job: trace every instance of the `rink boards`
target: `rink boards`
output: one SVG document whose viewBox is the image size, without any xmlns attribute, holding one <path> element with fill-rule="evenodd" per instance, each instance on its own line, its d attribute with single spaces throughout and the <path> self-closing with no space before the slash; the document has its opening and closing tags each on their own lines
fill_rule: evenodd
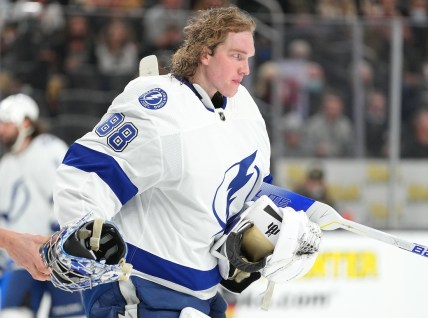
<svg viewBox="0 0 428 318">
<path fill-rule="evenodd" d="M 261 295 L 266 287 L 266 281 L 258 282 L 236 298 L 238 305 L 229 313 L 228 318 L 273 318 L 288 317 L 299 318 L 308 317 L 327 318 L 344 316 L 348 318 L 373 317 L 387 317 L 391 318 L 412 317 L 426 317 L 426 287 L 428 283 L 428 259 L 407 252 L 392 246 L 344 231 L 337 232 L 325 232 L 319 257 L 311 271 L 302 279 L 283 285 L 277 285 L 274 292 L 269 311 L 260 310 Z M 428 244 L 428 234 L 421 232 L 389 232 L 408 240 Z"/>
</svg>

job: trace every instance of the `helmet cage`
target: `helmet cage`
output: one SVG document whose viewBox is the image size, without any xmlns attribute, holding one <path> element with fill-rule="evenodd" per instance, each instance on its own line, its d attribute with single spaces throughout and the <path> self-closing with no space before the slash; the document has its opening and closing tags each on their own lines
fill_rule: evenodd
<svg viewBox="0 0 428 318">
<path fill-rule="evenodd" d="M 69 292 L 80 291 L 92 288 L 98 285 L 127 279 L 130 274 L 131 267 L 125 263 L 125 259 L 127 252 L 127 246 L 120 236 L 116 226 L 112 223 L 107 221 L 102 225 L 115 229 L 120 239 L 119 243 L 124 245 L 119 250 L 121 254 L 119 260 L 116 264 L 107 264 L 105 259 L 98 258 L 91 250 L 87 250 L 86 257 L 73 255 L 67 252 L 64 246 L 69 239 L 88 223 L 87 221 L 90 215 L 88 214 L 78 222 L 69 226 L 65 227 L 51 236 L 50 240 L 41 247 L 41 256 L 45 263 L 52 271 L 50 278 L 54 286 L 61 289 Z"/>
</svg>

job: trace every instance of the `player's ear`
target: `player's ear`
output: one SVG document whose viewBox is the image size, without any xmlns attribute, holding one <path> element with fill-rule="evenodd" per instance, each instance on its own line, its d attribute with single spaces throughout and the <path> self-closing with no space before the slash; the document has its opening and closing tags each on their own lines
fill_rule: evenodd
<svg viewBox="0 0 428 318">
<path fill-rule="evenodd" d="M 30 118 L 26 117 L 23 122 L 23 126 L 24 128 L 28 128 L 32 126 L 33 124 L 33 123 Z"/>
<path fill-rule="evenodd" d="M 206 46 L 202 49 L 200 60 L 201 60 L 201 64 L 206 65 L 208 65 L 209 61 L 212 56 L 212 50 Z"/>
</svg>

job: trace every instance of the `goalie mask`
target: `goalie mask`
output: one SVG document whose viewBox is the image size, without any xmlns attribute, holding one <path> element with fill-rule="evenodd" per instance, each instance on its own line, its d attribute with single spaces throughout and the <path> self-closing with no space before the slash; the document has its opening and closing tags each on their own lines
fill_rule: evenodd
<svg viewBox="0 0 428 318">
<path fill-rule="evenodd" d="M 50 240 L 41 247 L 41 256 L 45 263 L 52 271 L 50 277 L 52 282 L 55 287 L 71 292 L 89 289 L 98 285 L 128 279 L 132 268 L 130 264 L 125 263 L 125 259 L 127 251 L 127 247 L 117 228 L 113 223 L 104 221 L 100 219 L 88 221 L 89 214 L 76 223 L 66 227 L 53 235 Z"/>
</svg>

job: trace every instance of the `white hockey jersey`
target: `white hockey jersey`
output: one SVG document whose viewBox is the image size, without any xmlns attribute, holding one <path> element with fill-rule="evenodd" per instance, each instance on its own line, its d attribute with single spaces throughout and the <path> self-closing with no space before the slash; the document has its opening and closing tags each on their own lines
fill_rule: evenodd
<svg viewBox="0 0 428 318">
<path fill-rule="evenodd" d="M 55 219 L 53 212 L 53 203 L 52 199 L 54 182 L 56 170 L 61 163 L 68 148 L 65 142 L 50 134 L 42 134 L 33 139 L 27 148 L 22 152 L 18 154 L 5 153 L 0 162 L 0 213 L 2 221 L 2 225 L 13 230 L 23 232 L 46 235 L 52 232 L 51 226 Z"/>
<path fill-rule="evenodd" d="M 70 148 L 58 172 L 58 179 L 54 195 L 55 212 L 62 226 L 73 221 L 91 211 L 116 223 L 129 247 L 127 259 L 142 277 L 168 287 L 206 300 L 215 295 L 216 287 L 221 279 L 217 264 L 217 259 L 210 254 L 210 247 L 242 209 L 244 202 L 252 198 L 265 178 L 269 178 L 270 146 L 264 121 L 254 101 L 242 85 L 233 98 L 223 98 L 223 107 L 215 109 L 205 92 L 198 86 L 184 83 L 169 75 L 151 77 L 140 77 L 130 82 L 122 94 L 115 98 L 107 113 L 93 130 L 78 140 Z"/>
</svg>

